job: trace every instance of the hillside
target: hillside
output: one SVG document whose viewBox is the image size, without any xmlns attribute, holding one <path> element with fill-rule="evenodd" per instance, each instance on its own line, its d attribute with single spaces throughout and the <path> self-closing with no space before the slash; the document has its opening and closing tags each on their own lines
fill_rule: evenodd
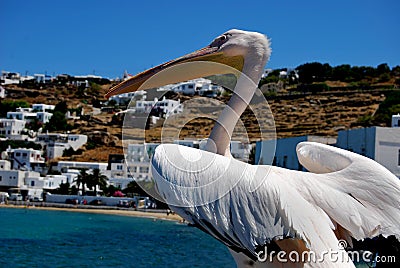
<svg viewBox="0 0 400 268">
<path fill-rule="evenodd" d="M 276 134 L 277 138 L 294 136 L 309 135 L 336 136 L 338 130 L 354 128 L 371 124 L 371 119 L 378 110 L 379 105 L 386 99 L 386 95 L 400 90 L 377 89 L 369 90 L 361 90 L 347 89 L 339 90 L 336 83 L 335 91 L 307 92 L 300 94 L 288 94 L 288 91 L 269 97 L 268 102 L 276 126 Z M 61 158 L 65 160 L 86 161 L 107 161 L 109 153 L 118 154 L 123 152 L 122 145 L 122 120 L 113 120 L 113 113 L 100 113 L 100 109 L 92 106 L 107 101 L 102 97 L 111 85 L 104 85 L 78 92 L 76 88 L 63 86 L 53 86 L 30 89 L 13 86 L 7 86 L 8 95 L 4 101 L 23 100 L 30 104 L 37 103 L 57 104 L 61 101 L 65 101 L 70 109 L 82 107 L 85 115 L 79 119 L 71 119 L 67 122 L 72 126 L 71 132 L 89 135 L 89 144 L 78 154 Z M 253 143 L 261 138 L 259 131 L 258 124 L 264 122 L 270 116 L 268 106 L 261 103 L 257 108 L 257 118 L 248 108 L 241 118 L 248 134 L 248 139 Z M 214 124 L 211 119 L 197 118 L 188 122 L 185 126 L 180 129 L 179 138 L 203 138 L 208 136 Z M 200 108 L 207 113 L 207 106 L 200 103 L 198 107 L 186 107 L 185 103 L 191 98 L 182 95 L 170 94 L 172 98 L 181 100 L 184 104 L 185 114 L 188 118 L 194 118 L 199 115 Z M 146 131 L 146 142 L 160 142 L 161 126 L 157 126 Z M 238 128 L 234 136 L 235 139 L 247 140 L 245 130 Z M 176 124 L 171 122 L 163 128 L 164 134 L 176 131 Z M 212 101 L 227 102 L 228 97 L 224 96 Z M 384 126 L 388 123 L 382 121 L 373 124 Z"/>
</svg>

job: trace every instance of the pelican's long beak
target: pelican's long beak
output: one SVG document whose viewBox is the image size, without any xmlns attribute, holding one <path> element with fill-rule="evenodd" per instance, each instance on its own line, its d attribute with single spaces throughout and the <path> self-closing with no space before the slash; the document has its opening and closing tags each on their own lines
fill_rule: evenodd
<svg viewBox="0 0 400 268">
<path fill-rule="evenodd" d="M 121 83 L 113 87 L 106 93 L 105 97 L 108 98 L 114 95 L 118 95 L 124 93 L 131 92 L 164 86 L 170 84 L 181 82 L 197 78 L 218 74 L 233 73 L 225 66 L 227 65 L 241 71 L 244 61 L 243 56 L 227 56 L 222 52 L 218 51 L 217 47 L 206 46 L 207 47 L 152 68 L 140 73 Z M 182 65 L 182 68 L 177 67 L 177 69 L 172 72 L 167 72 L 161 73 L 169 67 L 177 66 L 181 63 L 194 62 L 194 61 L 222 63 L 221 64 L 209 65 L 200 64 Z M 148 80 L 156 74 L 160 74 L 156 79 Z"/>
</svg>

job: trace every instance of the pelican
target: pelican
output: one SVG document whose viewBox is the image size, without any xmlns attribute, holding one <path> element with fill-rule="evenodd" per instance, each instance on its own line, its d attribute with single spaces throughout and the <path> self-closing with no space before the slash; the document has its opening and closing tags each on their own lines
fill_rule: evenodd
<svg viewBox="0 0 400 268">
<path fill-rule="evenodd" d="M 234 127 L 253 96 L 271 52 L 269 39 L 259 33 L 232 29 L 220 35 L 204 48 L 145 71 L 111 88 L 105 97 L 187 80 L 223 72 L 217 68 L 199 68 L 188 71 L 184 70 L 145 86 L 146 81 L 169 67 L 196 61 L 221 63 L 241 71 L 231 98 L 219 117 L 208 139 L 205 151 L 172 144 L 162 144 L 157 147 L 151 161 L 153 175 L 158 192 L 174 211 L 189 222 L 220 241 L 230 249 L 238 267 L 355 267 L 344 250 L 346 243 L 351 247 L 351 238 L 362 239 L 381 235 L 394 235 L 400 240 L 400 180 L 375 161 L 348 151 L 317 143 L 309 142 L 299 143 L 296 149 L 299 161 L 309 172 L 295 171 L 268 165 L 251 165 L 234 159 L 229 152 L 229 143 Z M 310 258 L 296 259 L 298 255 Z M 333 258 L 326 252 L 334 252 Z"/>
</svg>

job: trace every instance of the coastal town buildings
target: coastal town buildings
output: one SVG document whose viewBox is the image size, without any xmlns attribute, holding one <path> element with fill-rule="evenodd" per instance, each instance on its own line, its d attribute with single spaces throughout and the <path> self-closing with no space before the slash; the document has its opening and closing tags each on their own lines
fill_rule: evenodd
<svg viewBox="0 0 400 268">
<path fill-rule="evenodd" d="M 36 142 L 42 144 L 43 148 L 46 148 L 46 155 L 47 159 L 53 159 L 58 157 L 63 156 L 64 151 L 72 148 L 75 152 L 80 148 L 87 143 L 88 138 L 87 135 L 75 134 L 50 133 L 41 133 L 43 134 L 38 134 L 36 138 Z"/>
</svg>

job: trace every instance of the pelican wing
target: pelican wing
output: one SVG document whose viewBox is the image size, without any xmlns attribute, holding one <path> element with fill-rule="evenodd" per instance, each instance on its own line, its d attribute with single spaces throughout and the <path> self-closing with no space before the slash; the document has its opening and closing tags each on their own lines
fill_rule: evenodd
<svg viewBox="0 0 400 268">
<path fill-rule="evenodd" d="M 176 145 L 159 145 L 152 160 L 152 171 L 160 194 L 170 205 L 172 209 L 187 220 L 213 236 L 235 251 L 241 252 L 254 259 L 262 248 L 266 245 L 270 245 L 273 240 L 285 238 L 301 239 L 308 248 L 319 254 L 319 250 L 328 248 L 337 249 L 337 240 L 332 230 L 333 226 L 331 221 L 324 211 L 307 201 L 298 191 L 285 181 L 286 179 L 281 169 L 273 169 L 268 173 L 268 167 L 249 165 L 234 159 L 187 147 Z M 250 192 L 250 185 L 255 176 L 264 176 L 256 181 L 263 181 L 256 191 Z"/>
<path fill-rule="evenodd" d="M 297 176 L 296 180 L 292 180 L 293 184 L 305 199 L 321 208 L 350 235 L 357 239 L 361 239 L 379 234 L 386 236 L 395 234 L 400 240 L 400 180 L 393 174 L 375 161 L 365 157 L 339 148 L 311 142 L 302 142 L 297 147 L 297 152 L 300 163 L 310 171 L 318 174 L 308 173 L 308 176 Z"/>
</svg>

